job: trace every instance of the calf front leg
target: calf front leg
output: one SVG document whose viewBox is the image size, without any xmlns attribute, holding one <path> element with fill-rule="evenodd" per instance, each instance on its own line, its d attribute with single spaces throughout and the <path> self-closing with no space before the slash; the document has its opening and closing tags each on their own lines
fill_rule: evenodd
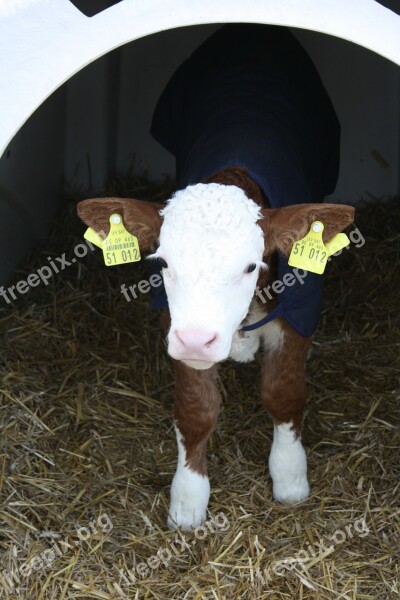
<svg viewBox="0 0 400 600">
<path fill-rule="evenodd" d="M 217 366 L 204 370 L 195 370 L 188 367 L 179 361 L 175 361 L 176 380 L 174 414 L 178 448 L 178 463 L 171 487 L 171 498 L 168 521 L 169 526 L 174 528 L 178 526 L 185 530 L 190 530 L 200 525 L 205 520 L 210 492 L 210 486 L 207 474 L 206 453 L 207 441 L 216 425 L 220 404 L 220 395 L 216 386 Z"/>
<path fill-rule="evenodd" d="M 274 420 L 274 429 L 273 440 L 269 460 L 269 468 L 273 483 L 273 496 L 276 501 L 291 503 L 301 501 L 309 496 L 309 486 L 307 476 L 307 461 L 305 452 L 301 442 L 301 428 L 303 413 L 306 401 L 305 356 L 311 342 L 310 338 L 303 338 L 284 322 L 280 320 L 274 323 L 273 335 L 268 338 L 268 333 L 265 338 L 265 346 L 266 350 L 262 375 L 261 393 L 263 404 Z M 276 327 L 280 330 L 277 335 Z"/>
</svg>

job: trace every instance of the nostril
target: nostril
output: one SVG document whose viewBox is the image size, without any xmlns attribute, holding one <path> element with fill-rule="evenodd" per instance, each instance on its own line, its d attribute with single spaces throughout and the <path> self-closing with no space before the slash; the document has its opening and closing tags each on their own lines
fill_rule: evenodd
<svg viewBox="0 0 400 600">
<path fill-rule="evenodd" d="M 204 345 L 208 348 L 212 346 L 211 345 L 215 342 L 217 338 L 217 334 L 216 334 Z"/>
</svg>

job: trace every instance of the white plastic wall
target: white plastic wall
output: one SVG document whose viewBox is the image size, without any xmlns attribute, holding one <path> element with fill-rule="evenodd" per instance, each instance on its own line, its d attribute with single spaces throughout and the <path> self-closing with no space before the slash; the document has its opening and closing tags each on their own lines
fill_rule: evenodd
<svg viewBox="0 0 400 600">
<path fill-rule="evenodd" d="M 343 127 L 341 177 L 334 198 L 343 201 L 354 201 L 368 193 L 377 197 L 399 194 L 400 75 L 400 17 L 373 0 L 221 0 L 190 1 L 186 0 L 125 0 L 91 18 L 86 17 L 67 0 L 0 0 L 0 206 L 0 284 L 6 280 L 28 248 L 46 236 L 50 221 L 57 207 L 62 173 L 74 184 L 99 189 L 110 170 L 125 170 L 134 154 L 136 169 L 146 168 L 153 177 L 173 172 L 173 158 L 150 139 L 148 129 L 153 108 L 158 96 L 173 70 L 220 22 L 256 22 L 292 26 L 317 65 L 338 111 Z"/>
</svg>

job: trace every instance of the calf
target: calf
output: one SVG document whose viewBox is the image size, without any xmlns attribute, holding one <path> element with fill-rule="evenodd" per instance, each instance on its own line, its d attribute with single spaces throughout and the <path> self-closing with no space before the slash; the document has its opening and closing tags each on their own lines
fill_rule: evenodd
<svg viewBox="0 0 400 600">
<path fill-rule="evenodd" d="M 347 206 L 320 203 L 334 189 L 337 177 L 339 149 L 339 126 L 334 111 L 314 66 L 295 38 L 284 28 L 253 25 L 226 25 L 204 42 L 171 78 L 158 103 L 153 118 L 152 135 L 176 157 L 178 190 L 165 206 L 131 199 L 109 198 L 85 200 L 78 205 L 78 214 L 89 227 L 108 235 L 110 214 L 121 213 L 126 228 L 138 238 L 141 248 L 150 252 L 154 268 L 162 273 L 164 287 L 153 300 L 153 306 L 164 308 L 163 324 L 176 375 L 174 417 L 178 448 L 178 466 L 172 482 L 168 522 L 171 527 L 194 528 L 205 519 L 210 491 L 206 462 L 206 444 L 217 422 L 221 398 L 216 385 L 218 363 L 230 358 L 243 363 L 252 360 L 261 342 L 264 349 L 260 399 L 274 420 L 274 435 L 269 460 L 274 499 L 292 504 L 309 496 L 306 456 L 301 441 L 301 422 L 306 399 L 305 357 L 317 325 L 321 306 L 321 276 L 290 269 L 287 258 L 294 243 L 305 236 L 314 220 L 324 223 L 323 241 L 328 241 L 352 222 L 354 210 Z M 285 283 L 282 294 L 270 286 L 277 279 Z"/>
</svg>

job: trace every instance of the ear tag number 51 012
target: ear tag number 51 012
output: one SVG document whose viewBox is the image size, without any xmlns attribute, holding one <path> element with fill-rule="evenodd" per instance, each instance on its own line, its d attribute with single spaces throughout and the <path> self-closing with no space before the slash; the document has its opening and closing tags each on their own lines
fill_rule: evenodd
<svg viewBox="0 0 400 600">
<path fill-rule="evenodd" d="M 140 251 L 137 237 L 128 232 L 125 228 L 121 215 L 115 213 L 110 216 L 110 230 L 108 236 L 103 242 L 102 246 L 104 261 L 106 266 L 112 266 L 140 261 L 141 259 Z"/>
<path fill-rule="evenodd" d="M 305 237 L 295 243 L 292 248 L 288 263 L 290 266 L 302 269 L 318 274 L 323 274 L 327 262 L 330 255 L 338 251 L 351 243 L 346 235 L 342 233 L 337 234 L 325 245 L 322 239 L 322 235 L 324 228 L 323 222 L 318 221 L 314 221 L 311 226 L 309 231 Z"/>
</svg>

